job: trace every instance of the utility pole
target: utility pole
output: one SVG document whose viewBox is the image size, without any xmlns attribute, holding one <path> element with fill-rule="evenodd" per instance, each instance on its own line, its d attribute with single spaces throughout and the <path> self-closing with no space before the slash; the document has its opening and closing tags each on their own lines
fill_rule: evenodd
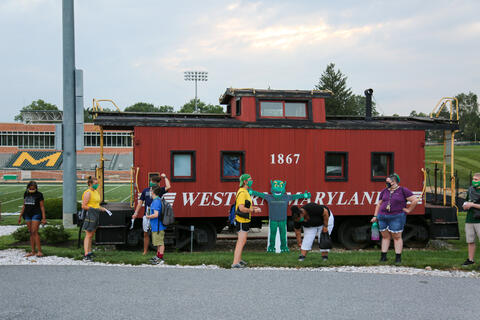
<svg viewBox="0 0 480 320">
<path fill-rule="evenodd" d="M 68 227 L 73 227 L 73 214 L 76 213 L 76 139 L 75 102 L 75 49 L 74 26 L 74 0 L 62 0 L 62 29 L 63 51 L 63 226 Z"/>
</svg>

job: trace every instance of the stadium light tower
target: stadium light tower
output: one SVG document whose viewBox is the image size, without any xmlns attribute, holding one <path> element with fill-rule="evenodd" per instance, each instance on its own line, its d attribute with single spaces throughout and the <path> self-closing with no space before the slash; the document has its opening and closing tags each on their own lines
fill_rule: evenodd
<svg viewBox="0 0 480 320">
<path fill-rule="evenodd" d="M 184 77 L 185 81 L 194 81 L 195 83 L 195 112 L 197 112 L 197 81 L 208 81 L 208 72 L 206 71 L 185 71 L 184 73 Z"/>
</svg>

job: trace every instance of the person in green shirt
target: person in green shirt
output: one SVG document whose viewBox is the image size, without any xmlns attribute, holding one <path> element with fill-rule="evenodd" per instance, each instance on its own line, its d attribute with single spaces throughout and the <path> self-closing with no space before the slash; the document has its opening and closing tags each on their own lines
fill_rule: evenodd
<svg viewBox="0 0 480 320">
<path fill-rule="evenodd" d="M 463 209 L 467 210 L 467 214 L 465 223 L 465 227 L 466 241 L 468 245 L 468 256 L 467 260 L 462 264 L 465 266 L 470 265 L 475 263 L 474 258 L 476 248 L 475 241 L 477 236 L 480 240 L 480 173 L 475 173 L 472 180 L 472 186 L 470 186 L 467 192 L 467 201 L 463 205 Z"/>
</svg>

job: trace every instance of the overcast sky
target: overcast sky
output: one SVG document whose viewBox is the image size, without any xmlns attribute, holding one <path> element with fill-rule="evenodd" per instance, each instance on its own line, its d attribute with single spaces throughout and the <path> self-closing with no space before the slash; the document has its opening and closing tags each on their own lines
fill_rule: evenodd
<svg viewBox="0 0 480 320">
<path fill-rule="evenodd" d="M 480 93 L 480 1 L 299 1 L 240 1 L 76 0 L 75 7 L 76 48 L 76 67 L 84 70 L 85 105 L 90 108 L 92 98 L 113 99 L 122 109 L 138 101 L 162 105 L 173 105 L 177 109 L 194 96 L 194 82 L 184 82 L 183 72 L 189 70 L 209 71 L 209 81 L 198 84 L 199 99 L 208 103 L 218 104 L 218 97 L 228 88 L 312 89 L 329 62 L 333 62 L 348 78 L 347 84 L 358 94 L 371 87 L 380 112 L 389 115 L 395 113 L 406 115 L 412 110 L 430 112 L 441 97 L 455 95 L 461 92 Z M 62 107 L 62 49 L 61 0 L 0 0 L 0 122 L 11 122 L 22 107 L 39 98 Z"/>
</svg>

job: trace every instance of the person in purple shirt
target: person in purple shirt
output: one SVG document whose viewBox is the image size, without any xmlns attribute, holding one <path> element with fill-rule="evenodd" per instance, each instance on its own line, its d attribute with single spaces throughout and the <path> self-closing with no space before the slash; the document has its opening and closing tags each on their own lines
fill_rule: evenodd
<svg viewBox="0 0 480 320">
<path fill-rule="evenodd" d="M 402 233 L 406 222 L 406 215 L 415 209 L 418 201 L 417 197 L 408 189 L 399 185 L 400 177 L 395 173 L 386 178 L 386 188 L 380 193 L 379 200 L 375 209 L 374 216 L 371 220 L 371 222 L 377 221 L 382 236 L 381 247 L 381 256 L 380 261 L 383 262 L 387 261 L 387 253 L 392 237 L 394 242 L 394 247 L 396 255 L 395 261 L 396 265 L 401 263 L 401 255 L 403 247 Z M 407 201 L 411 203 L 407 207 Z"/>
</svg>

